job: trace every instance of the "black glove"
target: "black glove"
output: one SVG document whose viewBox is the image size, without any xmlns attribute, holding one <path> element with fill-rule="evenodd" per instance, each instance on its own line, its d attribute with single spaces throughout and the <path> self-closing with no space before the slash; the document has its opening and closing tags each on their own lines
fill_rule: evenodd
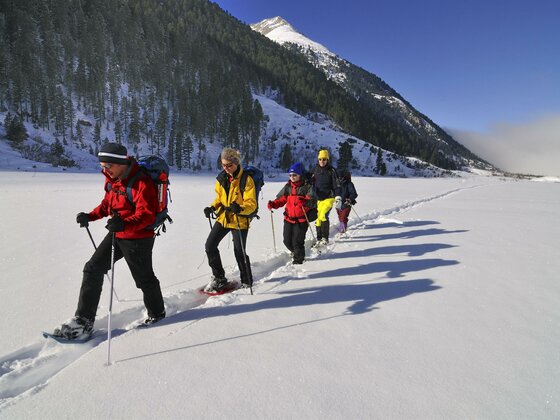
<svg viewBox="0 0 560 420">
<path fill-rule="evenodd" d="M 230 209 L 233 213 L 237 215 L 241 213 L 243 209 L 240 206 L 240 205 L 234 202 L 230 204 Z"/>
<path fill-rule="evenodd" d="M 76 217 L 76 221 L 80 226 L 81 227 L 88 227 L 90 219 L 88 214 L 83 212 L 79 212 Z"/>
<path fill-rule="evenodd" d="M 215 208 L 212 206 L 208 207 L 205 207 L 203 211 L 206 218 L 210 218 L 211 214 L 215 211 Z"/>
<path fill-rule="evenodd" d="M 125 224 L 121 217 L 117 214 L 110 218 L 107 223 L 106 228 L 106 229 L 113 233 L 116 232 L 120 232 L 124 231 L 125 227 Z"/>
</svg>

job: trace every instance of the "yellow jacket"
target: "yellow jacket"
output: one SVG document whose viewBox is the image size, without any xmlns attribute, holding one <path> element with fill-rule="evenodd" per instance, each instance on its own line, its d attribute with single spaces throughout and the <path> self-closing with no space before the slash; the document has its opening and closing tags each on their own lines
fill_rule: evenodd
<svg viewBox="0 0 560 420">
<path fill-rule="evenodd" d="M 246 182 L 245 189 L 242 194 L 240 190 L 240 182 L 243 170 L 239 165 L 239 171 L 234 176 L 230 183 L 227 173 L 223 171 L 216 177 L 217 181 L 215 187 L 216 197 L 211 205 L 215 210 L 217 217 L 216 221 L 226 228 L 237 229 L 239 228 L 244 230 L 249 228 L 249 218 L 242 216 L 252 214 L 257 208 L 257 200 L 255 186 L 252 177 L 248 176 Z M 242 212 L 238 216 L 229 210 L 227 210 L 234 201 L 242 208 Z"/>
</svg>

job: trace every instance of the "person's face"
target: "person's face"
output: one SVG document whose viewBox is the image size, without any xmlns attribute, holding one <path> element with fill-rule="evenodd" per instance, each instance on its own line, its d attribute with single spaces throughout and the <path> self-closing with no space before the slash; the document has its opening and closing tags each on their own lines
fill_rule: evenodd
<svg viewBox="0 0 560 420">
<path fill-rule="evenodd" d="M 222 161 L 221 161 L 223 169 L 230 175 L 232 175 L 237 170 L 238 166 L 238 165 L 232 162 L 222 159 Z"/>
<path fill-rule="evenodd" d="M 101 162 L 100 165 L 102 169 L 103 172 L 113 179 L 122 178 L 126 172 L 128 165 L 126 164 L 121 164 L 109 163 Z"/>
<path fill-rule="evenodd" d="M 323 167 L 327 164 L 328 160 L 324 158 L 319 158 L 318 161 L 320 166 Z"/>
<path fill-rule="evenodd" d="M 292 182 L 296 182 L 300 181 L 301 177 L 301 175 L 295 173 L 291 173 L 290 172 L 289 177 Z"/>
</svg>

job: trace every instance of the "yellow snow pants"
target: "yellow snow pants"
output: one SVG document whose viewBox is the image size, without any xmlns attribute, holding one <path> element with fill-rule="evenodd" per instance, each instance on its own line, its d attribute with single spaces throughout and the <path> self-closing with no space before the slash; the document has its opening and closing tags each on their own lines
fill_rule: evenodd
<svg viewBox="0 0 560 420">
<path fill-rule="evenodd" d="M 333 198 L 329 198 L 322 200 L 318 200 L 317 204 L 317 208 L 318 214 L 315 224 L 317 225 L 315 226 L 321 226 L 321 223 L 327 221 L 326 214 L 332 209 L 335 199 Z"/>
</svg>

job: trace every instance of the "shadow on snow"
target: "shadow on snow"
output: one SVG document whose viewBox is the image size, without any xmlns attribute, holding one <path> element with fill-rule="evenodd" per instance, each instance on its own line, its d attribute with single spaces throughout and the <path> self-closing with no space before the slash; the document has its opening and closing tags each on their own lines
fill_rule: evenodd
<svg viewBox="0 0 560 420">
<path fill-rule="evenodd" d="M 116 361 L 117 364 L 141 358 L 159 355 L 177 351 L 182 351 L 197 347 L 264 334 L 288 328 L 324 321 L 343 316 L 362 314 L 376 309 L 375 305 L 381 302 L 402 298 L 413 294 L 434 291 L 440 288 L 430 279 L 418 279 L 417 280 L 399 281 L 380 283 L 368 283 L 310 287 L 288 292 L 277 292 L 273 294 L 279 297 L 255 303 L 205 308 L 196 308 L 187 312 L 180 313 L 165 320 L 161 321 L 161 326 L 215 317 L 222 317 L 275 308 L 288 308 L 342 302 L 352 302 L 345 312 L 328 317 L 300 322 L 293 324 L 256 331 L 252 333 L 222 338 L 220 339 L 133 357 Z"/>
</svg>

